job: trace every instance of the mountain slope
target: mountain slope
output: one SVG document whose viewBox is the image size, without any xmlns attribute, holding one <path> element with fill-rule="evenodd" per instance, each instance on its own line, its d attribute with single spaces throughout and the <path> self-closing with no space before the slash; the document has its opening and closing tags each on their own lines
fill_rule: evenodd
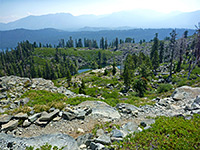
<svg viewBox="0 0 200 150">
<path fill-rule="evenodd" d="M 130 11 L 126 11 L 118 12 L 106 15 L 98 16 L 92 15 L 88 15 L 74 16 L 68 13 L 64 13 L 52 14 L 37 16 L 30 16 L 20 19 L 16 21 L 5 24 L 0 22 L 0 30 L 8 30 L 20 28 L 32 29 L 54 28 L 58 29 L 69 30 L 69 31 L 76 30 L 80 28 L 84 28 L 85 26 L 92 27 L 107 27 L 111 28 L 116 27 L 127 26 L 137 28 L 194 28 L 194 25 L 198 23 L 200 19 L 200 11 L 188 12 L 182 13 L 178 12 L 174 12 L 169 14 L 165 14 L 150 10 L 134 10 Z"/>
</svg>

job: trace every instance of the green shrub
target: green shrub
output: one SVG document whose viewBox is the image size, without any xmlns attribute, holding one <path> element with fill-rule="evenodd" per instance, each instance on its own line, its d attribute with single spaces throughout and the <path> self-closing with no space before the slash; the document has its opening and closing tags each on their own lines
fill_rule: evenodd
<svg viewBox="0 0 200 150">
<path fill-rule="evenodd" d="M 133 87 L 138 94 L 139 97 L 143 97 L 145 92 L 147 88 L 147 80 L 146 79 L 142 77 L 143 78 L 136 79 L 134 80 Z"/>
<path fill-rule="evenodd" d="M 28 106 L 33 106 L 37 104 L 42 105 L 46 105 L 48 103 L 53 102 L 57 102 L 61 101 L 67 97 L 63 94 L 57 93 L 53 93 L 48 91 L 42 90 L 31 90 L 29 91 L 28 91 L 21 96 L 21 98 L 25 98 L 26 97 L 30 98 L 30 100 L 28 104 Z"/>
<path fill-rule="evenodd" d="M 173 89 L 171 88 L 173 88 L 171 84 L 160 84 L 157 90 L 158 93 L 168 92 L 169 91 Z"/>
<path fill-rule="evenodd" d="M 40 146 L 40 148 L 35 149 L 38 150 L 63 150 L 66 146 L 59 149 L 57 146 L 51 147 L 53 146 L 47 143 L 44 145 Z M 34 150 L 34 147 L 32 146 L 28 147 L 26 147 L 26 150 Z"/>
<path fill-rule="evenodd" d="M 182 117 L 160 117 L 156 120 L 155 124 L 152 125 L 152 128 L 143 131 L 138 133 L 128 135 L 123 141 L 119 143 L 115 143 L 116 145 L 115 149 L 128 150 L 128 149 L 132 150 L 137 149 L 169 149 L 178 150 L 199 149 L 200 145 L 200 115 L 195 115 L 194 114 L 193 119 L 187 120 Z"/>
</svg>

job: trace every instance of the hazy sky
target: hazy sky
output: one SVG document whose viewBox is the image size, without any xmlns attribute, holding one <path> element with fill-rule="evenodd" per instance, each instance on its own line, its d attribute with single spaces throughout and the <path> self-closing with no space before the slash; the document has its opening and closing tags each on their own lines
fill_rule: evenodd
<svg viewBox="0 0 200 150">
<path fill-rule="evenodd" d="M 20 18 L 25 17 L 29 15 L 40 15 L 52 13 L 62 13 L 60 12 L 70 13 L 74 15 L 91 14 L 99 15 L 126 10 L 141 9 L 148 9 L 155 10 L 161 12 L 168 13 L 174 11 L 178 11 L 187 12 L 191 11 L 200 10 L 200 0 L 0 0 L 0 22 L 6 23 L 12 21 L 16 20 Z"/>
</svg>

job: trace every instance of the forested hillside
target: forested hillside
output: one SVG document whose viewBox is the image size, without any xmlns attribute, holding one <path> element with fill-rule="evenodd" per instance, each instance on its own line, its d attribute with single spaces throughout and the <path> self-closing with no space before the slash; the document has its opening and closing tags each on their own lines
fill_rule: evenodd
<svg viewBox="0 0 200 150">
<path fill-rule="evenodd" d="M 149 41 L 153 38 L 155 33 L 158 33 L 160 41 L 170 36 L 169 33 L 170 33 L 172 29 L 145 29 L 137 28 L 139 29 L 119 30 L 113 30 L 91 31 L 83 31 L 69 32 L 61 30 L 52 29 L 30 30 L 23 29 L 19 29 L 4 31 L 0 31 L 0 49 L 12 48 L 16 47 L 18 42 L 29 40 L 31 43 L 35 42 L 39 43 L 39 42 L 43 44 L 41 45 L 51 44 L 54 48 L 54 45 L 57 45 L 59 40 L 63 39 L 66 41 L 72 36 L 74 41 L 79 39 L 80 38 L 84 41 L 84 38 L 93 40 L 92 39 L 96 40 L 99 45 L 99 42 L 102 37 L 107 38 L 108 42 L 108 43 L 113 42 L 113 41 L 117 36 L 119 40 L 120 39 L 124 39 L 128 37 L 133 38 L 134 38 L 135 42 L 139 42 L 141 40 Z M 181 38 L 183 34 L 186 29 L 176 29 L 178 39 L 179 38 Z M 188 35 L 193 35 L 195 31 L 196 30 L 188 29 Z"/>
</svg>

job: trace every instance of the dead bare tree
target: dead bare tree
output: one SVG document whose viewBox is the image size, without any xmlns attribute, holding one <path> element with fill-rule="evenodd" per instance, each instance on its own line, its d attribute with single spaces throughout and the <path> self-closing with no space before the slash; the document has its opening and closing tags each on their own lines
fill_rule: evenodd
<svg viewBox="0 0 200 150">
<path fill-rule="evenodd" d="M 189 79 L 190 75 L 192 71 L 198 63 L 200 60 L 200 23 L 199 21 L 198 26 L 194 26 L 197 28 L 196 41 L 195 47 L 193 51 L 192 52 L 192 58 L 189 63 L 189 67 L 188 71 L 189 70 L 187 79 Z"/>
</svg>

